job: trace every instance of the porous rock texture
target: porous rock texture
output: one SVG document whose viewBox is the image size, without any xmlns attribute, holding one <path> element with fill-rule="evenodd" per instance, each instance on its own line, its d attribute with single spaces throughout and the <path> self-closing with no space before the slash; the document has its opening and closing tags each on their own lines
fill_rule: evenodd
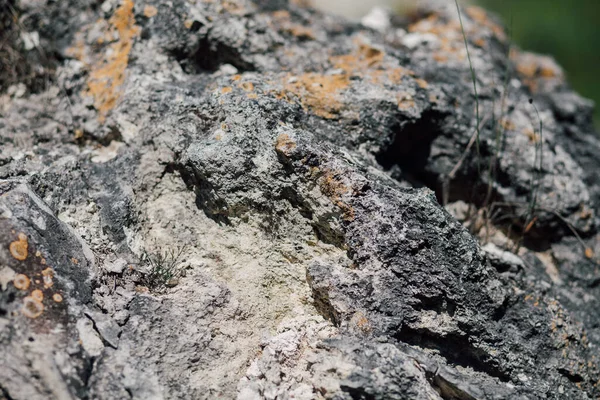
<svg viewBox="0 0 600 400">
<path fill-rule="evenodd" d="M 600 341 L 600 143 L 591 123 L 592 104 L 571 91 L 554 60 L 515 49 L 499 22 L 478 7 L 461 10 L 479 96 L 474 96 L 470 67 L 456 8 L 448 1 L 424 2 L 407 16 L 361 25 L 315 11 L 293 0 L 107 0 L 103 3 L 90 0 L 4 0 L 1 10 L 0 141 L 0 397 L 7 399 L 197 399 L 201 398 L 282 399 L 591 399 L 600 397 L 598 361 Z"/>
</svg>

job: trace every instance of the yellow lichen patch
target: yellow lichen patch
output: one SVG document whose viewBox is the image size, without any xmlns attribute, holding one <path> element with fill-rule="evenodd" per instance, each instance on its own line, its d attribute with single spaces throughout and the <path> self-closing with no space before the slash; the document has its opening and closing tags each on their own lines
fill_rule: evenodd
<svg viewBox="0 0 600 400">
<path fill-rule="evenodd" d="M 257 99 L 258 97 L 259 96 L 255 93 L 248 93 L 247 96 L 249 99 Z"/>
<path fill-rule="evenodd" d="M 28 276 L 23 274 L 18 274 L 14 277 L 13 284 L 17 289 L 22 290 L 26 290 L 29 288 L 30 284 L 30 280 Z"/>
<path fill-rule="evenodd" d="M 296 148 L 296 143 L 288 136 L 290 135 L 283 133 L 285 134 L 281 134 L 277 137 L 275 147 L 277 152 L 284 154 L 285 156 L 289 156 L 290 155 L 292 150 Z"/>
<path fill-rule="evenodd" d="M 150 18 L 155 16 L 158 12 L 157 8 L 151 5 L 146 5 L 144 8 L 143 13 L 145 17 Z"/>
<path fill-rule="evenodd" d="M 44 307 L 42 303 L 32 297 L 25 297 L 23 301 L 23 305 L 21 309 L 22 313 L 27 317 L 32 318 L 36 318 L 40 316 L 44 311 Z"/>
<path fill-rule="evenodd" d="M 10 243 L 9 248 L 12 257 L 18 260 L 22 261 L 26 259 L 28 254 L 28 240 L 26 235 L 22 233 L 19 233 L 18 240 Z"/>
<path fill-rule="evenodd" d="M 135 25 L 135 21 L 133 11 L 134 4 L 133 0 L 123 0 L 122 4 L 115 12 L 113 16 L 109 19 L 110 31 L 111 37 L 116 31 L 119 39 L 109 47 L 100 61 L 93 65 L 88 80 L 88 88 L 86 93 L 94 98 L 94 106 L 98 112 L 100 122 L 104 121 L 108 113 L 115 107 L 120 96 L 121 89 L 125 81 L 125 74 L 134 39 L 139 34 L 139 27 Z"/>
<path fill-rule="evenodd" d="M 194 21 L 191 19 L 187 19 L 184 21 L 184 25 L 186 29 L 190 29 L 193 25 Z"/>
<path fill-rule="evenodd" d="M 224 87 L 221 90 L 221 92 L 222 94 L 226 94 L 232 92 L 233 89 L 230 87 Z"/>
<path fill-rule="evenodd" d="M 57 293 L 55 293 L 52 297 L 55 302 L 59 303 L 63 301 L 63 299 L 62 295 L 61 295 Z"/>
<path fill-rule="evenodd" d="M 54 283 L 53 282 L 53 276 L 54 272 L 51 268 L 47 268 L 42 271 L 42 272 L 44 287 L 45 289 L 52 287 Z"/>
<path fill-rule="evenodd" d="M 42 302 L 44 297 L 42 290 L 36 289 L 32 291 L 30 295 L 33 299 L 39 302 Z"/>
</svg>

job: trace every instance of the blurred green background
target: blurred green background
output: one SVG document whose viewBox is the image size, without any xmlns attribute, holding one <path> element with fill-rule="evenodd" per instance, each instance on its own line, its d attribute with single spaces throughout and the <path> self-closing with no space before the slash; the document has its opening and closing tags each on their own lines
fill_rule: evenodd
<svg viewBox="0 0 600 400">
<path fill-rule="evenodd" d="M 576 91 L 585 97 L 592 99 L 596 104 L 594 119 L 596 128 L 600 127 L 600 81 L 600 69 L 600 0 L 477 0 L 478 4 L 502 17 L 507 27 L 512 14 L 512 24 L 513 40 L 523 49 L 545 54 L 552 55 L 564 69 L 569 81 Z"/>
</svg>

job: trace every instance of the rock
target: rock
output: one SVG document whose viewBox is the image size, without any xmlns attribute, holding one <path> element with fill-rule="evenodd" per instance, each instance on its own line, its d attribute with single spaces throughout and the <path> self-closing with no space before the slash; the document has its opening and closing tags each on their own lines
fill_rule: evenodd
<svg viewBox="0 0 600 400">
<path fill-rule="evenodd" d="M 126 267 L 128 263 L 126 259 L 120 258 L 115 259 L 104 264 L 104 268 L 107 272 L 119 274 L 122 274 Z"/>
<path fill-rule="evenodd" d="M 478 114 L 456 8 L 450 2 L 425 1 L 410 21 L 372 13 L 361 25 L 286 1 L 107 1 L 102 4 L 73 0 L 40 5 L 18 0 L 14 8 L 51 58 L 42 62 L 14 34 L 14 22 L 0 11 L 0 23 L 9 27 L 8 43 L 27 64 L 13 76 L 0 76 L 0 302 L 0 392 L 7 398 L 135 398 L 400 399 L 597 398 L 600 294 L 597 273 L 600 250 L 600 183 L 598 177 L 600 142 L 591 123 L 591 103 L 571 91 L 555 61 L 513 48 L 514 60 L 506 58 L 510 46 L 502 25 L 478 7 L 461 9 L 478 87 Z M 46 86 L 35 85 L 28 70 L 49 75 Z"/>
</svg>

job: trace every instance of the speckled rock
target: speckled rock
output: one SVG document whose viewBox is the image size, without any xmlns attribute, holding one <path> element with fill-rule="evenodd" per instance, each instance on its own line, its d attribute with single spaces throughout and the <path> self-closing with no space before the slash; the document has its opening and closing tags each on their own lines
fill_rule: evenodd
<svg viewBox="0 0 600 400">
<path fill-rule="evenodd" d="M 501 24 L 478 7 L 461 10 L 479 95 L 475 96 L 458 14 L 452 2 L 427 1 L 401 19 L 382 12 L 361 22 L 349 22 L 286 0 L 226 1 L 108 0 L 100 4 L 74 0 L 44 4 L 20 0 L 10 4 L 26 23 L 27 36 L 8 35 L 10 45 L 28 65 L 1 79 L 0 116 L 0 348 L 5 355 L 0 364 L 0 392 L 5 398 L 184 399 L 215 398 L 264 399 L 589 399 L 599 397 L 600 295 L 599 275 L 600 143 L 591 122 L 592 104 L 571 91 L 555 61 L 512 47 Z M 28 72 L 37 65 L 47 78 L 41 86 Z M 18 29 L 0 10 L 0 23 Z M 42 38 L 37 48 L 24 39 Z"/>
</svg>

